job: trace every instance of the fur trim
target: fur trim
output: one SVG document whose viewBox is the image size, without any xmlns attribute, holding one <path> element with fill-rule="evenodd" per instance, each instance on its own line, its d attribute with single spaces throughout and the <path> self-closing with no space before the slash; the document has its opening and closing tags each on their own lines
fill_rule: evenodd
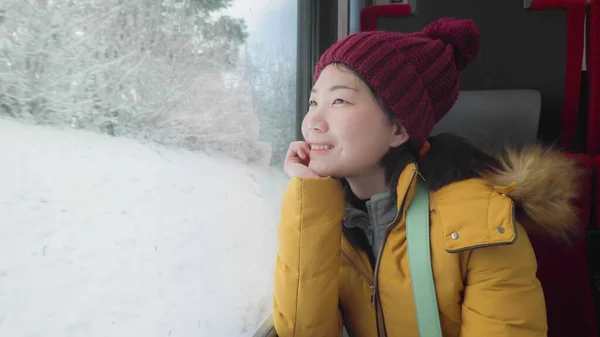
<svg viewBox="0 0 600 337">
<path fill-rule="evenodd" d="M 517 208 L 517 219 L 525 228 L 529 232 L 567 239 L 580 231 L 580 223 L 574 202 L 580 195 L 583 170 L 579 168 L 574 160 L 568 158 L 561 152 L 535 145 L 527 147 L 521 150 L 505 150 L 497 157 L 500 167 L 486 170 L 481 173 L 482 177 L 489 181 L 493 186 L 507 186 L 516 182 L 516 186 L 506 194 L 514 201 Z"/>
<path fill-rule="evenodd" d="M 574 203 L 581 195 L 581 187 L 584 170 L 580 168 L 575 160 L 567 157 L 559 151 L 537 145 L 526 147 L 520 150 L 506 149 L 495 156 L 486 153 L 473 145 L 463 138 L 451 133 L 443 133 L 429 139 L 431 146 L 428 152 L 419 159 L 420 169 L 427 181 L 429 189 L 433 191 L 452 183 L 473 178 L 483 178 L 498 188 L 514 184 L 514 188 L 506 187 L 507 194 L 515 203 L 517 220 L 524 226 L 528 233 L 567 239 L 582 232 L 577 208 Z"/>
</svg>

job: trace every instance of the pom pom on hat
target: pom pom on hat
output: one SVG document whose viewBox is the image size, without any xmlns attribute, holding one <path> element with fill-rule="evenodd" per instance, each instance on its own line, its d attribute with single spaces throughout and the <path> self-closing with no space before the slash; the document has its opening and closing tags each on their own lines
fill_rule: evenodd
<svg viewBox="0 0 600 337">
<path fill-rule="evenodd" d="M 463 70 L 477 57 L 480 46 L 480 35 L 477 27 L 472 20 L 456 20 L 452 18 L 443 18 L 430 24 L 424 28 L 423 33 L 432 39 L 440 39 L 445 43 L 451 45 L 454 49 L 454 54 L 457 70 Z"/>
</svg>

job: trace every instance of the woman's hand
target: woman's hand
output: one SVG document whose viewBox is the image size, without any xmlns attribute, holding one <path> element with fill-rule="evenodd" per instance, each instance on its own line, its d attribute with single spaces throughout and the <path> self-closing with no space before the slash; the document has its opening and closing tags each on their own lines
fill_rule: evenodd
<svg viewBox="0 0 600 337">
<path fill-rule="evenodd" d="M 284 170 L 290 177 L 309 178 L 319 178 L 321 177 L 308 168 L 310 160 L 310 147 L 308 143 L 303 141 L 297 141 L 291 143 L 287 152 L 284 163 Z"/>
</svg>

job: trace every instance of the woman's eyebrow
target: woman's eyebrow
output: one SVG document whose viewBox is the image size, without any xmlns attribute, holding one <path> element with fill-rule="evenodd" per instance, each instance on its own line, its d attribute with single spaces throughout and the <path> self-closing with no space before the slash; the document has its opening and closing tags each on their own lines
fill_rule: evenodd
<svg viewBox="0 0 600 337">
<path fill-rule="evenodd" d="M 331 92 L 344 89 L 351 90 L 357 92 L 358 92 L 358 90 L 354 88 L 344 85 L 335 85 L 331 87 L 330 87 L 328 91 Z M 317 91 L 314 87 L 311 91 L 311 93 L 316 93 Z"/>
</svg>

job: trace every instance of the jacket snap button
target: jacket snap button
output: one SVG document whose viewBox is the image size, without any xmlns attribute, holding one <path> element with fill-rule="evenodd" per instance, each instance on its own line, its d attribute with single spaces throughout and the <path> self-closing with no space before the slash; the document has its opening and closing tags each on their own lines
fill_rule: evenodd
<svg viewBox="0 0 600 337">
<path fill-rule="evenodd" d="M 451 237 L 452 239 L 457 240 L 459 238 L 459 234 L 457 232 L 453 232 L 452 234 L 451 232 Z"/>
<path fill-rule="evenodd" d="M 497 228 L 498 233 L 503 234 L 505 231 L 506 230 L 502 227 L 498 227 L 500 228 Z"/>
</svg>

